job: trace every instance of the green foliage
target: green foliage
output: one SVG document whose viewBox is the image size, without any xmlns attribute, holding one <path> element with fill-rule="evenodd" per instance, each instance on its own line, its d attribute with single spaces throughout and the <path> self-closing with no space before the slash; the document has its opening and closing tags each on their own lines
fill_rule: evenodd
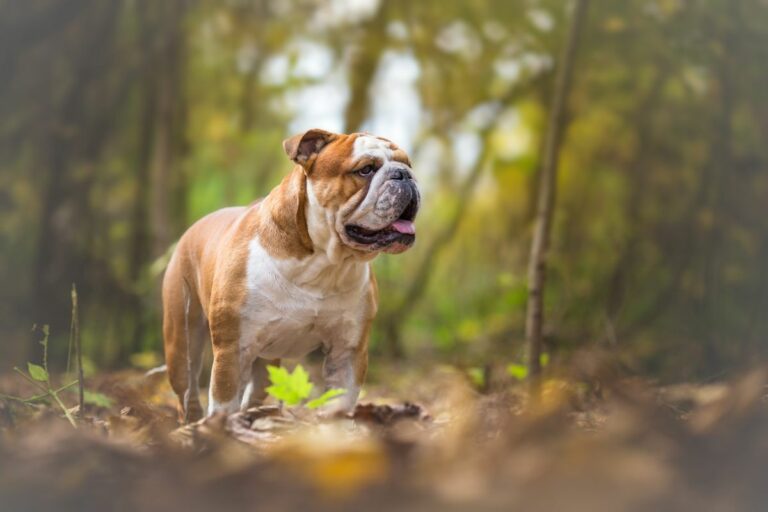
<svg viewBox="0 0 768 512">
<path fill-rule="evenodd" d="M 154 351 L 143 351 L 131 355 L 129 359 L 132 366 L 144 370 L 149 370 L 162 364 L 162 359 L 158 353 Z"/>
<path fill-rule="evenodd" d="M 467 374 L 469 377 L 473 385 L 477 388 L 483 388 L 485 385 L 485 373 L 482 367 L 472 367 L 467 370 Z"/>
<path fill-rule="evenodd" d="M 39 58 L 37 65 L 15 67 L 0 98 L 3 165 L 0 188 L 7 197 L 0 225 L 6 250 L 0 259 L 0 323 L 11 327 L 5 339 L 20 339 L 28 327 L 17 312 L 34 303 L 38 316 L 62 326 L 71 268 L 97 268 L 85 274 L 83 350 L 95 364 L 126 365 L 130 355 L 160 348 L 160 313 L 150 297 L 171 254 L 167 250 L 188 225 L 219 207 L 249 203 L 269 191 L 290 167 L 279 143 L 292 132 L 316 122 L 338 130 L 350 119 L 367 126 L 388 126 L 370 92 L 383 72 L 399 98 L 412 98 L 407 115 L 393 103 L 391 113 L 404 127 L 388 134 L 409 151 L 424 190 L 417 245 L 405 254 L 375 260 L 383 315 L 410 294 L 407 283 L 419 283 L 418 298 L 392 318 L 374 323 L 373 345 L 397 338 L 384 331 L 395 325 L 406 352 L 429 352 L 446 359 L 489 360 L 500 350 L 515 350 L 512 333 L 522 333 L 527 293 L 525 274 L 530 229 L 553 78 L 566 32 L 567 2 L 512 0 L 465 2 L 386 0 L 359 16 L 319 16 L 329 2 L 280 2 L 281 9 L 262 9 L 252 2 L 191 2 L 183 8 L 149 9 L 138 23 L 131 9 L 90 11 L 87 3 L 74 1 L 68 15 L 73 30 L 51 31 L 43 38 L 19 24 L 14 52 Z M 764 215 L 768 175 L 765 116 L 768 94 L 760 62 L 768 41 L 768 10 L 762 0 L 696 2 L 633 0 L 624 2 L 592 2 L 568 103 L 569 123 L 563 142 L 545 300 L 547 323 L 557 332 L 550 349 L 564 352 L 591 342 L 614 342 L 646 370 L 679 378 L 705 374 L 767 354 L 768 323 L 761 312 L 768 301 L 768 216 Z M 37 20 L 56 16 L 55 2 L 7 2 L 0 7 L 0 19 Z M 0 360 L 22 364 L 31 357 L 0 343 Z M 75 80 L 90 60 L 102 63 L 99 80 Z M 328 89 L 350 93 L 346 105 L 317 100 Z M 485 156 L 479 179 L 470 184 L 475 152 Z M 352 47 L 361 49 L 365 59 L 345 59 Z M 66 135 L 41 128 L 61 125 L 67 119 Z M 68 103 L 73 95 L 94 101 Z M 462 213 L 453 230 L 452 213 Z M 51 99 L 43 110 L 37 98 Z"/>
<path fill-rule="evenodd" d="M 28 397 L 23 397 L 0 394 L 0 398 L 30 406 L 36 403 L 52 401 L 59 407 L 66 418 L 73 427 L 78 428 L 74 417 L 62 400 L 61 394 L 79 384 L 78 379 L 56 388 L 51 381 L 48 364 L 49 325 L 43 325 L 40 330 L 43 336 L 40 342 L 43 347 L 43 353 L 42 366 L 28 361 L 26 373 L 18 367 L 14 367 L 15 372 L 42 393 Z M 112 399 L 101 393 L 85 389 L 83 393 L 84 403 L 106 408 L 112 407 Z"/>
<path fill-rule="evenodd" d="M 267 393 L 278 400 L 291 407 L 300 405 L 310 397 L 314 387 L 307 372 L 301 365 L 297 365 L 291 373 L 286 368 L 268 365 L 267 368 L 271 385 L 266 388 Z M 311 409 L 319 407 L 338 397 L 346 391 L 343 389 L 330 389 L 319 397 L 304 404 Z"/>
<path fill-rule="evenodd" d="M 15 366 L 13 370 L 43 393 L 27 398 L 18 397 L 9 395 L 0 395 L 0 397 L 29 405 L 39 401 L 44 401 L 50 398 L 58 405 L 67 419 L 74 428 L 78 428 L 75 420 L 68 408 L 61 400 L 59 393 L 75 385 L 78 381 L 72 382 L 64 386 L 55 389 L 52 385 L 48 368 L 48 346 L 50 330 L 48 325 L 44 325 L 41 329 L 43 336 L 40 342 L 43 347 L 43 355 L 42 366 L 27 361 L 27 373 Z"/>
<path fill-rule="evenodd" d="M 267 393 L 290 407 L 297 405 L 310 396 L 313 386 L 307 373 L 301 365 L 297 365 L 292 372 L 288 372 L 287 368 L 270 365 L 267 367 L 271 384 L 266 389 Z"/>
<path fill-rule="evenodd" d="M 508 374 L 514 378 L 519 381 L 525 380 L 528 376 L 528 368 L 526 364 L 516 363 L 510 363 L 506 368 Z M 546 368 L 550 361 L 550 357 L 548 353 L 542 353 L 539 358 L 540 364 L 542 368 Z"/>
<path fill-rule="evenodd" d="M 84 400 L 86 404 L 94 405 L 99 407 L 108 408 L 113 405 L 113 400 L 107 396 L 101 393 L 88 390 L 84 390 Z"/>
<path fill-rule="evenodd" d="M 321 396 L 306 403 L 306 406 L 311 409 L 319 408 L 336 398 L 345 393 L 345 389 L 338 388 L 334 388 L 326 391 Z"/>
<path fill-rule="evenodd" d="M 509 375 L 516 379 L 521 381 L 526 379 L 528 374 L 528 370 L 526 365 L 518 363 L 512 363 L 507 366 L 507 371 Z"/>
<path fill-rule="evenodd" d="M 41 366 L 28 362 L 27 365 L 28 373 L 34 380 L 42 382 L 48 382 L 49 376 L 47 370 Z"/>
</svg>

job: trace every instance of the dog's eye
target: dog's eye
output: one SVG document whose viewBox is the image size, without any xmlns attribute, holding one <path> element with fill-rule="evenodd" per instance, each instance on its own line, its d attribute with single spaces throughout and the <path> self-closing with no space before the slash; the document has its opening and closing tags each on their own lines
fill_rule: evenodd
<svg viewBox="0 0 768 512">
<path fill-rule="evenodd" d="M 376 167 L 374 165 L 370 164 L 369 164 L 355 171 L 358 175 L 363 177 L 367 177 L 374 173 L 376 171 Z"/>
</svg>

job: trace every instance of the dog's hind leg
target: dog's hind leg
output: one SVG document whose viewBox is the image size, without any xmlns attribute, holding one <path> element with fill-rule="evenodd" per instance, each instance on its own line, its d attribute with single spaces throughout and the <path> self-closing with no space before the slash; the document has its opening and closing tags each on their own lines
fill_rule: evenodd
<svg viewBox="0 0 768 512">
<path fill-rule="evenodd" d="M 199 302 L 196 297 L 190 293 L 186 304 L 185 325 L 187 344 L 187 377 L 188 383 L 184 398 L 184 406 L 185 414 L 184 421 L 188 423 L 196 421 L 203 417 L 203 409 L 200 402 L 199 393 L 199 383 L 202 367 L 204 347 L 208 337 L 208 327 Z"/>
<path fill-rule="evenodd" d="M 241 404 L 241 409 L 245 409 L 261 405 L 267 396 L 266 388 L 269 384 L 267 365 L 280 366 L 280 359 L 269 360 L 258 358 L 251 364 L 251 378 L 246 387 L 244 395 Z"/>
<path fill-rule="evenodd" d="M 206 332 L 206 328 L 201 305 L 196 295 L 187 285 L 184 279 L 179 259 L 173 256 L 167 269 L 163 282 L 163 333 L 166 364 L 170 383 L 179 400 L 178 410 L 180 419 L 186 422 L 194 421 L 202 417 L 202 409 L 199 399 L 199 388 L 198 384 Z"/>
<path fill-rule="evenodd" d="M 185 286 L 178 258 L 174 255 L 166 271 L 163 281 L 163 331 L 165 358 L 170 384 L 179 399 L 178 408 L 180 421 L 185 418 L 185 395 L 189 385 L 188 370 L 188 356 L 186 322 L 187 297 L 185 297 Z"/>
</svg>

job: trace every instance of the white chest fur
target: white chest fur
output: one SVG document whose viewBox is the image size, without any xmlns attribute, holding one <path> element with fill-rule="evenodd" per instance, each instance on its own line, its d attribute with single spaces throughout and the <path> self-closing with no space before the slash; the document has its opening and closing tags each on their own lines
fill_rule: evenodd
<svg viewBox="0 0 768 512">
<path fill-rule="evenodd" d="M 355 346 L 359 341 L 369 306 L 365 299 L 370 281 L 370 270 L 366 262 L 350 262 L 340 265 L 332 263 L 324 253 L 318 253 L 301 260 L 295 259 L 280 260 L 270 257 L 257 238 L 250 241 L 247 271 L 247 297 L 241 314 L 240 337 L 240 348 L 243 363 L 248 364 L 257 357 L 269 359 L 300 357 L 322 345 L 327 349 Z"/>
</svg>

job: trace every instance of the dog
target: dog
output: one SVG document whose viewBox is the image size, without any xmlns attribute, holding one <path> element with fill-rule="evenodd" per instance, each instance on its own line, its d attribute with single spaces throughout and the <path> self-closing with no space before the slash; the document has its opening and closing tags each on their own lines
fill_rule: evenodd
<svg viewBox="0 0 768 512">
<path fill-rule="evenodd" d="M 346 392 L 332 403 L 333 413 L 346 412 L 355 406 L 368 366 L 368 337 L 377 308 L 377 286 L 370 262 L 380 253 L 401 254 L 415 243 L 414 221 L 420 206 L 420 195 L 407 154 L 390 140 L 365 133 L 342 134 L 312 129 L 283 141 L 283 150 L 295 164 L 291 172 L 266 197 L 246 207 L 228 207 L 209 214 L 191 226 L 179 240 L 164 275 L 162 288 L 164 349 L 169 380 L 179 400 L 180 420 L 193 422 L 204 416 L 198 393 L 205 340 L 212 342 L 213 356 L 207 414 L 230 413 L 260 404 L 266 397 L 269 364 L 279 365 L 280 358 L 299 358 L 320 347 L 324 354 L 323 374 L 326 388 L 342 388 Z"/>
</svg>

